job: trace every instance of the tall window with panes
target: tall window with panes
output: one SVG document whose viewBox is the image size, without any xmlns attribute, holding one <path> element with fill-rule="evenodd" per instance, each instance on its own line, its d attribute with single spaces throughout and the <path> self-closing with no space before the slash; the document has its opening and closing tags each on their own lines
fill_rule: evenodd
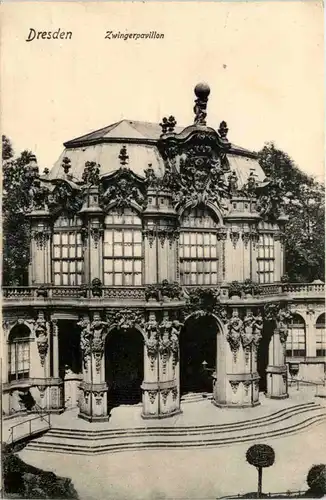
<svg viewBox="0 0 326 500">
<path fill-rule="evenodd" d="M 214 220 L 214 215 L 209 209 L 195 208 L 186 210 L 183 215 L 179 246 L 180 272 L 180 280 L 182 285 L 205 285 L 216 284 L 218 280 L 218 269 L 219 265 L 218 244 L 216 230 L 218 223 Z"/>
<path fill-rule="evenodd" d="M 30 329 L 25 325 L 16 325 L 11 331 L 8 340 L 8 378 L 9 382 L 16 380 L 29 378 L 30 370 Z"/>
<path fill-rule="evenodd" d="M 288 330 L 288 336 L 286 342 L 286 357 L 302 357 L 306 356 L 306 339 L 305 322 L 303 318 L 298 314 L 294 314 L 291 319 Z"/>
<path fill-rule="evenodd" d="M 105 218 L 104 245 L 103 249 L 104 263 L 104 285 L 111 286 L 140 286 L 142 283 L 142 269 L 143 265 L 142 250 L 142 225 L 141 220 L 137 213 L 130 208 L 125 208 L 122 213 L 117 210 L 113 210 L 108 213 Z"/>
<path fill-rule="evenodd" d="M 70 218 L 61 215 L 54 223 L 53 242 L 53 253 L 52 257 L 53 267 L 53 280 L 55 285 L 69 285 L 73 286 L 82 284 L 83 266 L 83 247 L 81 233 L 82 220 L 78 217 Z"/>
<path fill-rule="evenodd" d="M 274 237 L 272 230 L 274 226 L 270 223 L 262 222 L 259 226 L 259 230 L 258 255 L 257 259 L 258 267 L 258 283 L 273 283 L 274 281 L 275 258 Z"/>
<path fill-rule="evenodd" d="M 325 324 L 325 313 L 322 313 L 317 320 L 316 325 L 316 356 L 326 356 L 326 345 Z"/>
</svg>

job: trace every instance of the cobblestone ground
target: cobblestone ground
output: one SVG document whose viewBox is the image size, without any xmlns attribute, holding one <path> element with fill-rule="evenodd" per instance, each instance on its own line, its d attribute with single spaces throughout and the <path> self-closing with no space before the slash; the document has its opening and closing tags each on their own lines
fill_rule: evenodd
<svg viewBox="0 0 326 500">
<path fill-rule="evenodd" d="M 250 444 L 237 444 L 232 446 L 213 449 L 164 451 L 166 450 L 127 452 L 89 457 L 64 454 L 24 451 L 20 453 L 21 458 L 29 463 L 71 478 L 82 500 L 97 500 L 102 498 L 108 500 L 169 499 L 212 499 L 226 495 L 255 491 L 257 482 L 257 473 L 255 468 L 245 462 L 245 453 Z M 305 480 L 309 468 L 315 463 L 326 463 L 326 424 L 322 423 L 302 433 L 286 438 L 277 438 L 263 441 L 274 448 L 276 455 L 275 465 L 263 472 L 263 492 L 279 492 L 289 490 L 303 490 L 307 488 Z"/>
</svg>

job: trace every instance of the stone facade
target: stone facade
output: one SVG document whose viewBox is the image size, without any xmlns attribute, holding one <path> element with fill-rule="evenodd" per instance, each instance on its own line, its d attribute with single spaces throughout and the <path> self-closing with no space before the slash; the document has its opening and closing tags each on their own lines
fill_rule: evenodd
<svg viewBox="0 0 326 500">
<path fill-rule="evenodd" d="M 164 118 L 160 126 L 126 121 L 66 143 L 63 155 L 50 172 L 39 177 L 35 158 L 29 169 L 34 173 L 31 186 L 31 248 L 30 283 L 28 287 L 4 287 L 3 328 L 6 345 L 3 364 L 4 398 L 3 408 L 6 416 L 23 411 L 22 395 L 30 394 L 39 406 L 48 411 L 62 412 L 66 408 L 79 407 L 79 417 L 92 421 L 109 419 L 111 407 L 128 399 L 128 390 L 141 400 L 143 418 L 162 418 L 177 414 L 183 409 L 180 401 L 183 390 L 181 373 L 185 368 L 179 341 L 187 342 L 188 328 L 198 328 L 198 361 L 206 328 L 214 329 L 214 354 L 209 376 L 215 406 L 238 407 L 258 405 L 262 377 L 267 397 L 287 398 L 289 371 L 307 380 L 324 380 L 325 365 L 324 303 L 324 287 L 322 283 L 283 285 L 280 278 L 285 273 L 283 239 L 286 218 L 269 195 L 270 187 L 254 153 L 234 146 L 227 140 L 228 128 L 222 121 L 217 131 L 206 125 L 206 111 L 209 89 L 205 84 L 195 87 L 194 125 L 178 129 L 174 117 Z M 287 358 L 289 331 L 294 332 L 292 318 L 295 313 L 304 319 L 304 356 Z M 193 364 L 191 377 L 195 379 L 198 366 Z"/>
</svg>

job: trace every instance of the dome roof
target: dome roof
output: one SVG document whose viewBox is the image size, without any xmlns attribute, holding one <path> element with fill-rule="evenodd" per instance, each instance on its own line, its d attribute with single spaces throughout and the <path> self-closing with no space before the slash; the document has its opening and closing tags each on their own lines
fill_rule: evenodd
<svg viewBox="0 0 326 500">
<path fill-rule="evenodd" d="M 63 158 L 67 156 L 71 161 L 70 173 L 74 181 L 81 181 L 86 161 L 94 161 L 101 166 L 100 175 L 102 176 L 113 172 L 120 167 L 119 155 L 122 145 L 126 145 L 129 159 L 127 166 L 138 175 L 144 176 L 144 171 L 150 163 L 156 175 L 160 177 L 164 174 L 164 162 L 157 147 L 157 143 L 162 133 L 161 125 L 154 123 L 133 121 L 124 119 L 116 123 L 74 139 L 64 143 L 65 149 L 47 176 L 47 180 L 65 178 L 65 174 L 61 166 Z M 231 145 L 228 155 L 231 170 L 235 170 L 239 181 L 239 187 L 245 183 L 251 171 L 255 173 L 257 181 L 263 181 L 265 176 L 258 162 L 256 154 L 246 149 Z M 185 130 L 184 127 L 175 127 L 174 132 L 178 134 Z"/>
</svg>

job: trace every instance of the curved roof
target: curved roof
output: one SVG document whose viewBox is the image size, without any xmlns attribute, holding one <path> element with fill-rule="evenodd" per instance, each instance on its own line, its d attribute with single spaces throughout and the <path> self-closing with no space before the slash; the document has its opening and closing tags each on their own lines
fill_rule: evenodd
<svg viewBox="0 0 326 500">
<path fill-rule="evenodd" d="M 86 161 L 93 161 L 101 165 L 100 175 L 105 175 L 117 170 L 120 166 L 119 156 L 122 145 L 126 144 L 129 160 L 127 166 L 138 175 L 144 176 L 144 171 L 150 163 L 156 175 L 162 176 L 164 172 L 164 162 L 157 148 L 157 144 L 162 132 L 161 126 L 156 123 L 134 121 L 125 119 L 113 124 L 64 143 L 65 149 L 47 176 L 48 180 L 64 178 L 66 177 L 61 166 L 64 157 L 68 157 L 71 161 L 70 173 L 75 181 L 81 180 Z M 251 171 L 254 171 L 257 180 L 261 181 L 266 177 L 258 162 L 256 154 L 246 149 L 231 145 L 228 155 L 231 170 L 235 170 L 238 177 L 240 187 L 245 183 Z M 180 134 L 185 127 L 175 127 L 175 133 Z"/>
</svg>

